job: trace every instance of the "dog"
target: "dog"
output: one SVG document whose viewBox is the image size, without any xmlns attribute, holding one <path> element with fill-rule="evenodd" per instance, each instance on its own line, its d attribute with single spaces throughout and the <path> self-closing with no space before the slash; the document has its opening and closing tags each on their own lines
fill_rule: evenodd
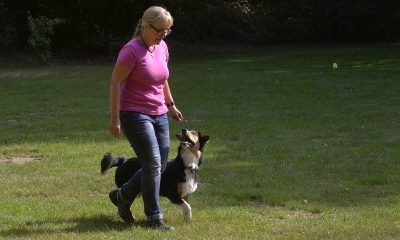
<svg viewBox="0 0 400 240">
<path fill-rule="evenodd" d="M 203 161 L 203 154 L 204 148 L 209 140 L 209 136 L 201 134 L 199 131 L 183 129 L 181 135 L 176 134 L 176 136 L 180 142 L 176 158 L 167 162 L 167 165 L 165 170 L 161 176 L 160 191 L 160 195 L 168 198 L 173 203 L 181 206 L 183 213 L 185 219 L 190 220 L 192 217 L 192 212 L 191 207 L 188 202 L 188 196 L 197 190 L 199 168 Z M 119 188 L 129 180 L 141 167 L 140 160 L 136 157 L 127 159 L 123 157 L 112 157 L 110 153 L 106 153 L 101 161 L 101 174 L 105 175 L 111 167 L 117 167 L 115 174 L 115 184 Z"/>
</svg>

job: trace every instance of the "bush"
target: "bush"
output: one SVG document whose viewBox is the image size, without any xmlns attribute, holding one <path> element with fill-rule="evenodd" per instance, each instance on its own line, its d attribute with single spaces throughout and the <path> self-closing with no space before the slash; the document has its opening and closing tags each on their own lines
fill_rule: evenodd
<svg viewBox="0 0 400 240">
<path fill-rule="evenodd" d="M 49 60 L 51 56 L 50 46 L 51 40 L 50 36 L 54 35 L 54 27 L 65 22 L 61 19 L 56 18 L 54 19 L 49 19 L 43 16 L 33 17 L 29 13 L 27 21 L 31 34 L 27 41 L 28 46 L 30 47 L 37 56 L 39 61 L 43 65 L 49 65 Z"/>
</svg>

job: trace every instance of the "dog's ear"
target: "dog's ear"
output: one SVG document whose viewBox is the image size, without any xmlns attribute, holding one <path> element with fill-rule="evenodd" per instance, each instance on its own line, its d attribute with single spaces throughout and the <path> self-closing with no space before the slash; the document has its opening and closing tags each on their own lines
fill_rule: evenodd
<svg viewBox="0 0 400 240">
<path fill-rule="evenodd" d="M 177 134 L 175 134 L 175 135 L 180 142 L 182 142 L 182 138 L 181 135 Z"/>
<path fill-rule="evenodd" d="M 205 135 L 201 136 L 201 143 L 202 141 L 205 145 L 209 140 L 209 136 L 208 135 Z"/>
<path fill-rule="evenodd" d="M 200 150 L 202 151 L 204 147 L 209 140 L 209 136 L 207 135 L 200 135 Z"/>
</svg>

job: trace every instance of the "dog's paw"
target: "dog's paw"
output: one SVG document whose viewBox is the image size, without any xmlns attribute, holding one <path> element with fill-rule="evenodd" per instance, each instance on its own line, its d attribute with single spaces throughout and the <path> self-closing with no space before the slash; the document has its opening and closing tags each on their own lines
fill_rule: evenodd
<svg viewBox="0 0 400 240">
<path fill-rule="evenodd" d="M 190 221 L 192 218 L 192 214 L 190 210 L 189 212 L 185 212 L 184 214 L 184 218 L 186 221 Z"/>
</svg>

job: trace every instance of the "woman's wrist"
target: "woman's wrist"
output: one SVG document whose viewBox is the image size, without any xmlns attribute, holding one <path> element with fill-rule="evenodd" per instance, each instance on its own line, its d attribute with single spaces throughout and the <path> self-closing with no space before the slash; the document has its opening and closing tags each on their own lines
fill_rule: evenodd
<svg viewBox="0 0 400 240">
<path fill-rule="evenodd" d="M 119 120 L 119 114 L 111 114 L 111 121 L 115 121 L 114 122 Z"/>
<path fill-rule="evenodd" d="M 175 105 L 175 103 L 176 102 L 172 101 L 169 103 L 165 103 L 165 105 L 169 108 Z"/>
</svg>

